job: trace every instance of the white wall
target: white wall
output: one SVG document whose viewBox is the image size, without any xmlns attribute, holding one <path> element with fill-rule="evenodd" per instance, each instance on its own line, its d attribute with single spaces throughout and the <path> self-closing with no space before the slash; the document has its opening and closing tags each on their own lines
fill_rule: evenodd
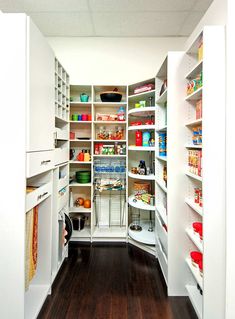
<svg viewBox="0 0 235 319">
<path fill-rule="evenodd" d="M 67 38 L 47 38 L 55 52 L 57 57 L 70 75 L 70 83 L 75 84 L 129 84 L 156 76 L 157 71 L 165 56 L 169 50 L 181 50 L 185 42 L 185 38 L 104 38 L 100 37 L 96 38 L 79 38 L 75 37 Z"/>
</svg>

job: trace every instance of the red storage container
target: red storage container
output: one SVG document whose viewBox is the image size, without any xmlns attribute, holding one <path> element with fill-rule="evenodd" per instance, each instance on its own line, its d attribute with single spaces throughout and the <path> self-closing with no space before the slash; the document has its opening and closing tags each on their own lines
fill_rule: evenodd
<svg viewBox="0 0 235 319">
<path fill-rule="evenodd" d="M 136 132 L 136 146 L 142 146 L 142 131 L 138 130 Z"/>
</svg>

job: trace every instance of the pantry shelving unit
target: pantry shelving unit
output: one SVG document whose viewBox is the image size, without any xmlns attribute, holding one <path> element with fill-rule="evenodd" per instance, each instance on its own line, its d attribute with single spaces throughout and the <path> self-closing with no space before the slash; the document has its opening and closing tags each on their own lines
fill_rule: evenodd
<svg viewBox="0 0 235 319">
<path fill-rule="evenodd" d="M 127 232 L 127 195 L 126 191 L 127 185 L 127 152 L 126 148 L 127 144 L 127 122 L 126 118 L 127 114 L 127 87 L 122 85 L 94 85 L 93 88 L 93 145 L 94 159 L 93 163 L 94 167 L 94 175 L 93 179 L 94 185 L 93 195 L 94 197 L 94 215 L 93 224 L 92 241 L 122 241 L 126 242 Z M 99 180 L 103 184 L 105 180 L 109 184 L 119 177 L 125 187 L 118 191 L 112 190 L 99 192 L 96 187 Z M 116 87 L 122 94 L 122 98 L 120 102 L 101 102 L 100 93 L 114 90 Z M 98 145 L 102 144 L 104 148 L 114 145 L 118 145 L 119 149 L 125 149 L 125 154 L 100 154 Z M 102 131 L 110 132 L 109 134 L 122 131 L 122 135 L 121 139 L 106 139 L 102 137 Z M 118 167 L 123 165 L 125 168 L 123 174 L 109 172 L 112 167 Z M 122 121 L 118 120 L 117 115 L 120 108 L 122 106 L 126 117 Z M 107 167 L 109 171 L 103 172 L 98 170 Z"/>
<path fill-rule="evenodd" d="M 92 123 L 91 119 L 82 121 L 77 119 L 74 120 L 74 116 L 85 114 L 88 118 L 88 114 L 92 119 L 92 103 L 93 99 L 92 94 L 93 94 L 91 85 L 70 85 L 70 112 L 69 116 L 70 132 L 70 150 L 69 173 L 70 179 L 69 188 L 70 192 L 69 209 L 69 214 L 72 220 L 80 216 L 85 217 L 85 225 L 83 229 L 79 231 L 75 228 L 74 228 L 71 240 L 74 241 L 91 241 L 92 227 L 92 221 L 93 217 L 92 208 L 93 207 L 92 200 L 93 185 L 92 184 L 93 168 L 92 155 Z M 76 171 L 91 171 L 91 182 L 87 183 L 76 183 Z M 75 202 L 78 197 L 82 197 L 84 199 L 89 199 L 91 202 L 91 208 L 84 208 L 84 206 L 76 206 Z M 83 150 L 87 150 L 90 154 L 90 161 L 79 161 L 78 154 Z M 88 97 L 88 102 L 82 102 L 81 96 L 84 92 Z"/>
<path fill-rule="evenodd" d="M 134 193 L 134 185 L 137 183 L 149 183 L 149 191 L 154 197 L 155 193 L 155 185 L 154 162 L 155 146 L 136 146 L 135 139 L 136 131 L 141 131 L 142 133 L 146 131 L 151 132 L 153 138 L 154 137 L 155 123 L 145 125 L 146 120 L 151 120 L 155 121 L 155 79 L 153 78 L 128 86 L 128 171 L 129 169 L 128 175 L 129 179 L 128 184 L 128 202 L 129 206 L 128 229 L 128 241 L 132 244 L 154 255 L 155 255 L 155 240 L 154 221 L 155 203 L 148 204 L 143 202 L 142 200 L 136 200 Z M 145 160 L 146 166 L 150 168 L 152 172 L 148 175 L 140 175 L 131 172 L 132 167 L 138 167 L 140 160 Z M 134 93 L 135 89 L 147 84 L 151 84 L 153 86 L 150 91 L 136 94 Z M 132 230 L 131 226 L 136 223 L 142 227 L 141 231 Z M 133 125 L 132 121 L 141 121 L 143 125 Z M 141 106 L 140 101 L 145 101 L 145 107 Z"/>
<path fill-rule="evenodd" d="M 178 199 L 181 198 L 181 202 L 176 205 L 181 215 L 181 231 L 179 244 L 184 256 L 184 260 L 178 259 L 181 271 L 177 275 L 182 281 L 177 288 L 183 293 L 183 287 L 192 302 L 199 319 L 214 318 L 218 319 L 224 316 L 223 307 L 224 289 L 214 292 L 215 286 L 224 287 L 225 257 L 225 220 L 224 216 L 225 208 L 224 182 L 225 160 L 223 156 L 218 161 L 214 159 L 218 150 L 218 145 L 224 145 L 225 117 L 225 91 L 224 87 L 225 71 L 225 53 L 224 48 L 225 44 L 224 27 L 216 26 L 209 26 L 204 28 L 187 49 L 179 68 L 178 90 L 184 93 L 180 107 L 179 126 L 175 132 L 175 147 L 178 151 L 176 158 L 181 164 L 182 174 L 174 188 L 179 190 Z M 203 253 L 203 276 L 198 268 L 192 265 L 190 251 L 199 251 Z M 202 150 L 202 173 L 194 168 L 198 162 L 194 162 L 193 166 L 187 167 L 189 157 Z M 203 76 L 202 85 L 189 95 L 186 91 L 188 82 L 198 77 L 202 71 Z M 198 126 L 202 126 L 202 145 L 195 145 L 192 140 Z M 203 222 L 203 240 L 193 231 L 192 222 Z M 195 192 L 197 188 L 202 189 L 203 207 L 194 201 Z M 221 83 L 215 95 L 214 77 L 214 69 Z M 198 61 L 198 51 L 199 43 L 203 43 L 203 60 Z M 213 139 L 214 133 L 214 127 L 220 127 L 219 139 Z M 197 113 L 197 109 L 202 100 L 202 118 Z M 216 171 L 216 183 L 210 180 Z M 177 144 L 181 139 L 181 145 Z M 211 116 L 213 111 L 213 121 Z"/>
<path fill-rule="evenodd" d="M 85 184 L 81 184 L 70 181 L 70 189 L 73 195 L 73 202 L 78 197 L 85 197 L 91 199 L 91 208 L 87 210 L 82 207 L 69 207 L 71 217 L 83 214 L 89 218 L 85 222 L 85 228 L 81 231 L 74 230 L 72 240 L 77 241 L 126 241 L 126 229 L 127 225 L 126 218 L 127 205 L 126 190 L 123 189 L 118 192 L 112 191 L 103 191 L 100 193 L 96 188 L 95 182 L 97 178 L 105 179 L 107 175 L 98 176 L 94 169 L 99 162 L 101 166 L 112 158 L 109 168 L 118 161 L 124 163 L 125 167 L 127 162 L 127 154 L 96 154 L 95 149 L 97 144 L 101 144 L 109 146 L 116 144 L 122 146 L 127 144 L 127 120 L 122 121 L 114 120 L 109 121 L 100 119 L 99 114 L 106 114 L 114 116 L 118 113 L 118 109 L 122 106 L 126 112 L 126 105 L 127 89 L 125 85 L 109 86 L 95 85 L 91 86 L 83 85 L 71 85 L 70 91 L 72 100 L 70 103 L 70 132 L 75 134 L 70 139 L 70 150 L 73 149 L 74 158 L 70 160 L 70 180 L 74 179 L 74 175 L 77 170 L 91 170 L 91 183 Z M 100 98 L 100 93 L 104 91 L 112 91 L 116 86 L 119 92 L 122 92 L 122 98 L 121 102 L 102 102 Z M 101 127 L 113 132 L 119 127 L 124 131 L 123 138 L 118 140 L 114 139 L 100 139 L 98 135 Z M 92 158 L 89 162 L 79 161 L 75 158 L 81 150 L 88 148 Z M 82 121 L 72 120 L 74 114 L 91 114 L 91 121 Z M 121 226 L 118 218 L 118 209 L 117 205 L 120 193 L 122 197 L 122 217 Z M 88 102 L 80 102 L 80 95 L 83 93 L 87 94 L 89 98 Z M 123 175 L 126 184 L 126 171 Z"/>
<path fill-rule="evenodd" d="M 52 234 L 52 282 L 53 282 L 64 260 L 68 255 L 68 245 L 64 245 L 63 236 L 63 231 L 65 224 L 65 214 L 68 214 L 69 176 L 69 166 L 68 162 L 69 158 L 69 100 L 70 93 L 69 82 L 69 75 L 58 60 L 59 59 L 55 58 L 55 149 L 54 160 L 55 166 L 53 172 L 53 211 Z"/>
</svg>

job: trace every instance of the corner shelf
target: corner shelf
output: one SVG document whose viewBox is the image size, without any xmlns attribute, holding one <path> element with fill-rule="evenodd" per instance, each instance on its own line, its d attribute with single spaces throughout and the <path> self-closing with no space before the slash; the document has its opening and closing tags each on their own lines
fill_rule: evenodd
<svg viewBox="0 0 235 319">
<path fill-rule="evenodd" d="M 185 147 L 191 149 L 202 149 L 202 144 L 197 144 L 199 145 L 193 144 L 186 144 Z"/>
<path fill-rule="evenodd" d="M 188 122 L 184 125 L 188 127 L 196 126 L 202 124 L 202 119 L 196 119 L 194 120 L 193 120 L 189 122 Z"/>
<path fill-rule="evenodd" d="M 155 180 L 155 175 L 151 174 L 150 175 L 146 175 L 134 174 L 130 172 L 128 172 L 128 176 L 135 179 L 148 180 Z"/>
<path fill-rule="evenodd" d="M 137 130 L 153 130 L 155 129 L 155 125 L 139 125 L 135 126 L 130 126 L 128 127 L 128 131 Z"/>
<path fill-rule="evenodd" d="M 156 180 L 156 182 L 161 189 L 166 193 L 167 193 L 167 188 L 163 183 L 163 181 Z"/>
<path fill-rule="evenodd" d="M 185 174 L 189 177 L 193 178 L 194 179 L 202 182 L 202 177 L 197 175 L 190 172 L 185 171 L 187 172 Z"/>
<path fill-rule="evenodd" d="M 186 96 L 185 101 L 193 101 L 198 100 L 202 98 L 202 95 L 203 87 L 198 88 L 197 90 L 190 94 L 191 95 Z"/>
<path fill-rule="evenodd" d="M 145 146 L 147 147 L 141 146 L 128 146 L 128 150 L 133 151 L 155 151 L 155 147 Z"/>
<path fill-rule="evenodd" d="M 139 101 L 139 98 L 145 99 L 146 98 L 150 95 L 151 95 L 155 94 L 155 90 L 149 90 L 151 91 L 147 91 L 131 95 L 128 96 L 128 100 L 134 100 Z"/>
<path fill-rule="evenodd" d="M 167 162 L 167 156 L 162 156 L 156 155 L 156 158 L 159 160 Z"/>
<path fill-rule="evenodd" d="M 154 106 L 150 106 L 152 107 L 147 107 L 135 108 L 131 109 L 128 111 L 128 115 L 130 115 L 136 117 L 144 117 L 151 116 L 155 114 L 156 107 Z"/>
<path fill-rule="evenodd" d="M 128 201 L 129 205 L 135 208 L 141 209 L 144 210 L 155 211 L 155 206 L 146 204 L 141 201 L 142 200 L 137 200 L 136 202 L 132 201 L 136 198 L 134 197 L 136 196 L 132 195 L 128 197 Z"/>
<path fill-rule="evenodd" d="M 197 65 L 194 65 L 192 69 L 186 74 L 185 78 L 190 80 L 191 79 L 197 78 L 196 77 L 202 69 L 203 64 L 203 60 L 200 60 L 200 61 L 195 64 Z"/>
<path fill-rule="evenodd" d="M 78 207 L 69 207 L 69 213 L 90 213 L 92 212 L 91 208 L 85 208 L 82 206 Z"/>
</svg>

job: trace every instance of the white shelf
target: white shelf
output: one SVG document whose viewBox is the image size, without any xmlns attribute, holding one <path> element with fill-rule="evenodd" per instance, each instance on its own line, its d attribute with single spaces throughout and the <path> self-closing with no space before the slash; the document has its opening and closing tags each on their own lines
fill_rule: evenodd
<svg viewBox="0 0 235 319">
<path fill-rule="evenodd" d="M 148 180 L 155 180 L 155 175 L 151 174 L 150 175 L 146 175 L 134 174 L 130 172 L 128 172 L 128 176 L 135 179 Z"/>
<path fill-rule="evenodd" d="M 93 122 L 91 121 L 75 121 L 71 120 L 68 122 L 72 123 L 76 123 L 79 124 L 77 123 L 82 124 L 89 124 Z"/>
<path fill-rule="evenodd" d="M 201 319 L 203 318 L 202 311 L 202 306 L 203 298 L 196 286 L 190 285 L 186 285 L 186 289 L 188 293 L 189 298 L 192 304 L 199 319 Z"/>
<path fill-rule="evenodd" d="M 69 187 L 91 187 L 92 185 L 92 183 L 73 183 L 69 184 Z"/>
<path fill-rule="evenodd" d="M 154 106 L 150 106 L 152 107 L 147 107 L 135 108 L 128 111 L 128 115 L 134 116 L 137 117 L 145 117 L 155 115 L 155 113 L 156 107 Z"/>
<path fill-rule="evenodd" d="M 83 105 L 88 106 L 92 104 L 92 102 L 88 102 L 74 101 L 70 101 L 70 106 L 75 106 L 79 105 L 79 106 Z"/>
<path fill-rule="evenodd" d="M 198 145 L 192 144 L 186 144 L 185 146 L 186 148 L 197 149 L 202 149 L 202 144 Z"/>
<path fill-rule="evenodd" d="M 164 223 L 167 225 L 168 224 L 167 220 L 167 216 L 164 208 L 162 207 L 158 204 L 157 203 L 156 208 L 157 210 Z"/>
<path fill-rule="evenodd" d="M 93 157 L 126 157 L 126 155 L 101 155 L 103 154 L 99 155 L 95 155 L 94 153 Z"/>
<path fill-rule="evenodd" d="M 99 101 L 101 102 L 93 102 L 93 105 L 96 106 L 100 106 L 107 105 L 107 106 L 111 105 L 113 106 L 117 105 L 117 106 L 121 105 L 125 105 L 128 103 L 126 102 L 121 102 L 123 101 L 119 102 L 103 102 Z"/>
<path fill-rule="evenodd" d="M 128 141 L 126 140 L 99 140 L 95 139 L 92 141 L 97 142 L 103 142 L 101 143 L 110 142 L 123 142 L 121 143 Z"/>
<path fill-rule="evenodd" d="M 153 146 L 154 147 L 147 146 L 149 147 L 145 146 L 147 147 L 141 146 L 130 146 L 129 145 L 128 150 L 133 151 L 155 151 L 155 147 Z"/>
<path fill-rule="evenodd" d="M 167 193 L 167 188 L 163 183 L 163 181 L 156 180 L 156 182 L 162 190 L 166 193 Z"/>
<path fill-rule="evenodd" d="M 187 198 L 186 197 L 185 202 L 187 205 L 188 205 L 196 212 L 201 216 L 203 216 L 203 211 L 202 207 L 201 207 L 197 204 L 195 203 L 193 199 Z"/>
<path fill-rule="evenodd" d="M 130 197 L 129 195 L 128 201 L 129 205 L 135 208 L 146 210 L 153 211 L 155 210 L 155 206 L 150 205 L 146 204 L 142 201 L 141 200 L 133 201 L 135 198 L 134 194 L 133 196 L 132 194 Z"/>
<path fill-rule="evenodd" d="M 30 285 L 28 290 L 25 294 L 25 319 L 28 319 L 37 318 L 38 315 L 46 299 L 50 289 L 50 285 Z"/>
<path fill-rule="evenodd" d="M 90 213 L 92 212 L 91 208 L 85 208 L 82 206 L 78 207 L 69 207 L 69 213 Z"/>
<path fill-rule="evenodd" d="M 199 271 L 198 267 L 195 267 L 193 266 L 190 258 L 186 258 L 186 262 L 194 278 L 202 290 L 203 290 L 203 281 Z"/>
<path fill-rule="evenodd" d="M 60 117 L 56 116 L 55 115 L 55 119 L 59 122 L 65 124 L 69 123 L 68 122 L 68 121 Z"/>
<path fill-rule="evenodd" d="M 161 97 L 160 95 L 156 102 L 156 104 L 162 104 L 166 102 L 167 102 L 167 88 L 161 95 Z"/>
<path fill-rule="evenodd" d="M 155 90 L 152 90 L 144 92 L 131 95 L 128 96 L 128 99 L 133 100 L 133 99 L 136 100 L 136 97 L 138 101 L 140 97 L 141 98 L 145 98 L 145 96 L 152 95 L 153 95 L 154 92 L 155 94 Z"/>
<path fill-rule="evenodd" d="M 186 75 L 185 78 L 188 79 L 195 79 L 202 69 L 203 64 L 203 60 L 199 61 Z"/>
<path fill-rule="evenodd" d="M 71 241 L 72 240 L 75 238 L 77 239 L 82 238 L 89 238 L 91 237 L 91 233 L 90 228 L 89 226 L 86 226 L 80 231 L 73 230 Z"/>
<path fill-rule="evenodd" d="M 134 231 L 130 229 L 130 227 L 129 225 L 128 232 L 129 236 L 134 240 L 141 243 L 148 245 L 155 245 L 156 242 L 155 237 L 155 230 L 154 230 L 151 232 L 148 231 L 149 227 L 149 222 L 140 221 L 140 225 L 142 228 L 142 230 L 140 231 Z"/>
<path fill-rule="evenodd" d="M 194 174 L 190 172 L 187 172 L 187 170 L 185 174 L 190 177 L 194 179 L 202 182 L 202 177 Z"/>
<path fill-rule="evenodd" d="M 201 87 L 199 88 L 191 94 L 189 95 L 184 99 L 187 101 L 193 101 L 198 100 L 202 98 L 202 94 L 203 88 Z"/>
<path fill-rule="evenodd" d="M 135 126 L 132 126 L 128 127 L 128 131 L 135 130 L 152 130 L 150 129 L 154 130 L 155 129 L 155 125 L 139 125 Z"/>
<path fill-rule="evenodd" d="M 81 142 L 82 143 L 86 142 L 90 142 L 93 140 L 91 139 L 84 140 L 76 139 L 71 139 L 68 141 L 73 142 Z"/>
<path fill-rule="evenodd" d="M 93 162 L 89 161 L 76 161 L 70 160 L 69 163 L 72 164 L 90 164 Z"/>
<path fill-rule="evenodd" d="M 199 237 L 200 236 L 195 235 L 193 230 L 192 228 L 188 228 L 187 227 L 186 232 L 189 237 L 199 250 L 199 251 L 203 253 L 203 246 L 201 241 Z"/>
<path fill-rule="evenodd" d="M 196 119 L 198 120 L 194 120 L 186 123 L 185 126 L 191 127 L 192 126 L 196 126 L 202 124 L 202 119 Z"/>
<path fill-rule="evenodd" d="M 156 158 L 162 161 L 168 162 L 167 161 L 167 156 L 161 156 L 157 155 Z"/>
<path fill-rule="evenodd" d="M 157 132 L 164 131 L 168 130 L 167 129 L 167 125 L 164 125 L 164 126 L 156 129 Z"/>
<path fill-rule="evenodd" d="M 127 234 L 126 233 L 126 228 L 125 226 L 121 227 L 117 226 L 105 227 L 103 226 L 97 227 L 97 225 L 92 236 L 94 238 L 126 238 Z"/>
<path fill-rule="evenodd" d="M 117 125 L 121 124 L 125 124 L 128 122 L 126 121 L 93 121 L 94 124 L 117 124 Z"/>
</svg>

